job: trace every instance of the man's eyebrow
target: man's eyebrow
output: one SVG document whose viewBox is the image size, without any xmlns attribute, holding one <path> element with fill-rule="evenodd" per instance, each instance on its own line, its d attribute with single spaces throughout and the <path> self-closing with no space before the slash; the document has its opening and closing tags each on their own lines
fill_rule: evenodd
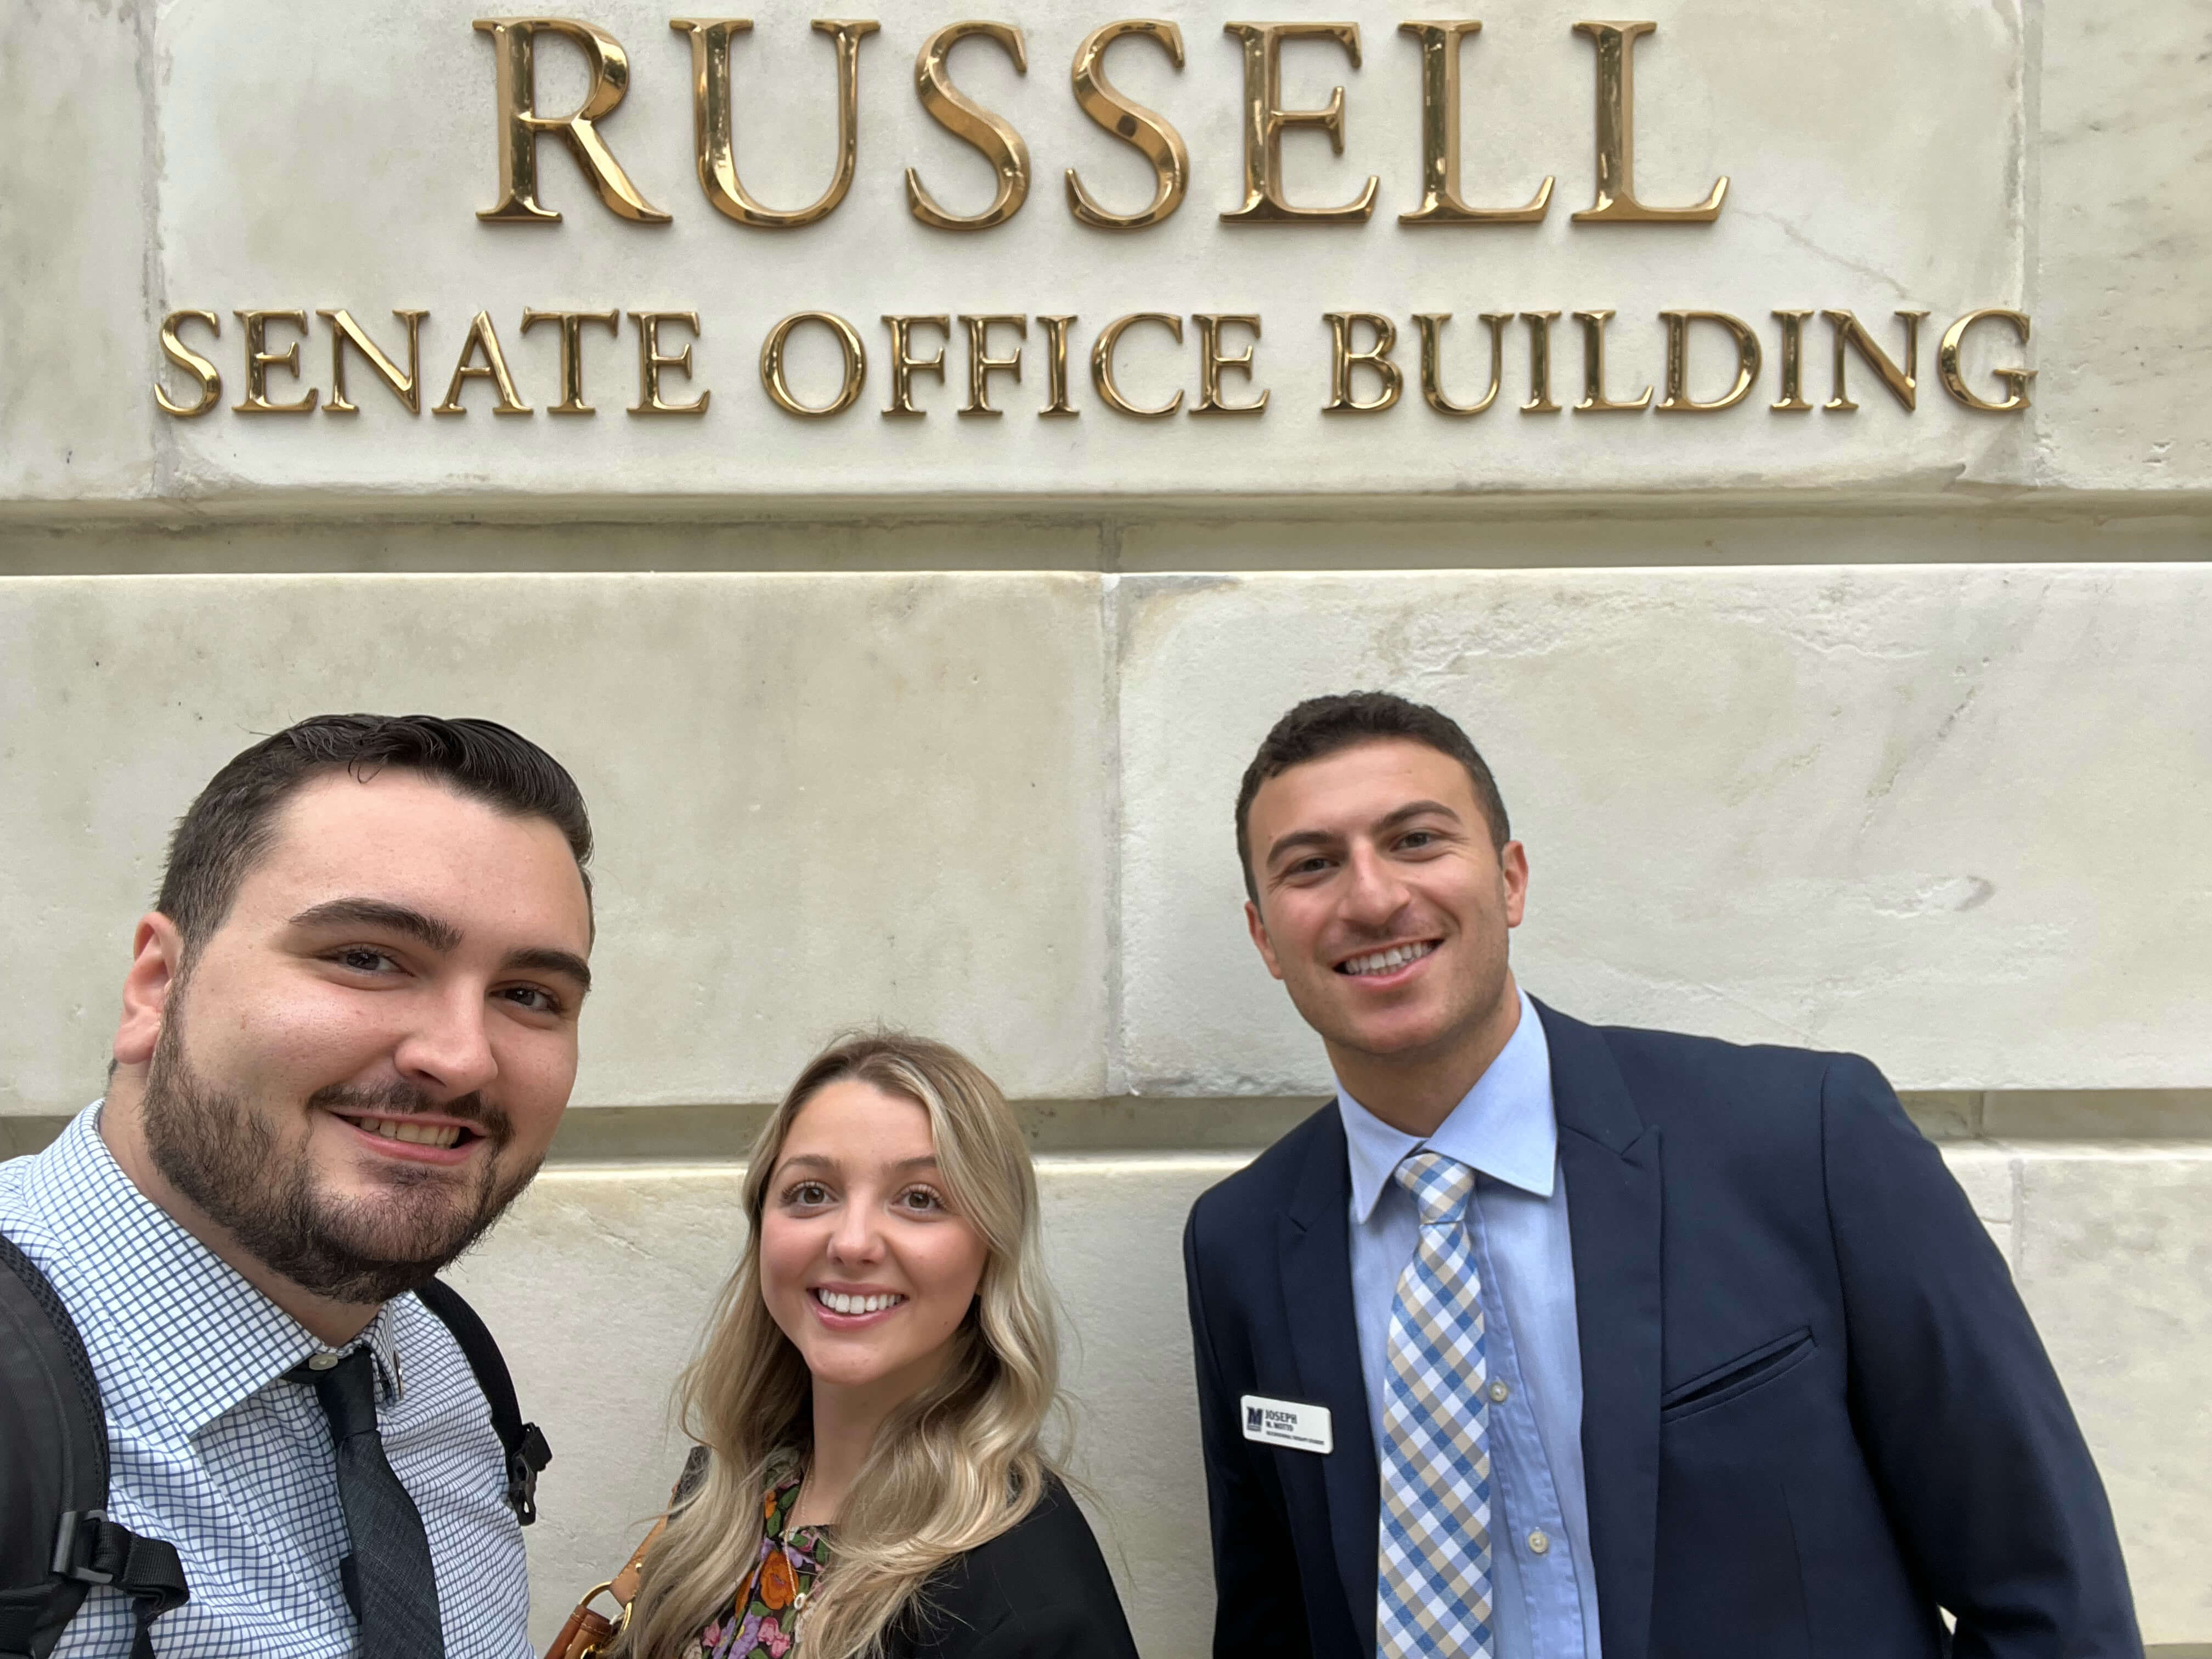
<svg viewBox="0 0 2212 1659">
<path fill-rule="evenodd" d="M 592 985 L 590 968 L 584 959 L 574 952 L 554 947 L 527 947 L 510 952 L 501 964 L 503 972 L 534 972 L 563 975 L 574 981 L 583 993 L 588 994 Z"/>
<path fill-rule="evenodd" d="M 1333 832 L 1316 830 L 1304 830 L 1287 833 L 1273 841 L 1267 848 L 1266 863 L 1271 866 L 1286 851 L 1306 847 L 1324 847 L 1334 844 L 1342 838 Z"/>
<path fill-rule="evenodd" d="M 1408 803 L 1401 806 L 1376 821 L 1374 830 L 1382 831 L 1398 827 L 1410 819 L 1429 814 L 1439 814 L 1458 822 L 1461 816 L 1449 805 L 1435 800 L 1425 799 Z"/>
<path fill-rule="evenodd" d="M 458 927 L 400 903 L 368 897 L 346 897 L 323 902 L 295 915 L 290 921 L 294 927 L 317 929 L 355 926 L 387 930 L 410 936 L 435 951 L 448 952 L 459 948 L 464 936 Z"/>
</svg>

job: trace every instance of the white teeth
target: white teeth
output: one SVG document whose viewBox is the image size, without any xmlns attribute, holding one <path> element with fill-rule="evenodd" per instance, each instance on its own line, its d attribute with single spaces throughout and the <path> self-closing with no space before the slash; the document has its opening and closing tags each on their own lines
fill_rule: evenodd
<svg viewBox="0 0 2212 1659">
<path fill-rule="evenodd" d="M 1339 970 L 1355 976 L 1390 971 L 1431 953 L 1437 947 L 1434 942 L 1425 941 L 1395 947 L 1350 959 Z"/>
<path fill-rule="evenodd" d="M 356 1121 L 364 1130 L 385 1138 L 444 1149 L 456 1146 L 460 1135 L 459 1127 L 451 1125 L 433 1125 L 405 1121 L 375 1118 L 368 1118 Z"/>
<path fill-rule="evenodd" d="M 813 1293 L 823 1304 L 832 1311 L 848 1316 L 883 1311 L 902 1302 L 907 1298 L 896 1293 L 881 1293 L 860 1296 L 818 1288 Z"/>
</svg>

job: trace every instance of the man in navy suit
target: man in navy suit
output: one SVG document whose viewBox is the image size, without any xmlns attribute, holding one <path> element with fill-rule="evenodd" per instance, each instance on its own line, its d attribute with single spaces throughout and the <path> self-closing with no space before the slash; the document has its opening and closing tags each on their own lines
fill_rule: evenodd
<svg viewBox="0 0 2212 1659">
<path fill-rule="evenodd" d="M 2099 1476 L 2008 1270 L 1955 1183 L 1874 1066 L 1860 1058 L 1581 1024 L 1528 998 L 1507 964 L 1529 878 L 1490 771 L 1458 726 L 1437 711 L 1378 693 L 1308 701 L 1279 720 L 1244 776 L 1237 815 L 1252 940 L 1330 1054 L 1338 1097 L 1195 1204 L 1184 1239 L 1218 1587 L 1216 1659 L 1448 1656 L 1465 1659 L 2118 1659 L 2142 1652 L 2117 1537 Z"/>
</svg>

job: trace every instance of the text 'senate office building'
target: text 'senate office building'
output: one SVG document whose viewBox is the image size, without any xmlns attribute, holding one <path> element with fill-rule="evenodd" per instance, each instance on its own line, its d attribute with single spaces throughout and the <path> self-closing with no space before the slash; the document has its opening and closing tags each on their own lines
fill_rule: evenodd
<svg viewBox="0 0 2212 1659">
<path fill-rule="evenodd" d="M 2212 441 L 2203 323 L 2212 305 L 2212 14 L 2168 0 L 1681 0 L 1611 21 L 1525 0 L 1462 17 L 1355 3 L 1119 15 L 1064 0 L 1012 0 L 986 16 L 900 0 L 863 19 L 676 17 L 633 0 L 516 18 L 431 3 L 15 2 L 0 23 L 0 1151 L 35 1147 L 99 1090 L 129 940 L 174 813 L 248 736 L 330 708 L 486 714 L 538 738 L 574 768 L 598 818 L 600 946 L 577 1100 L 545 1176 L 458 1278 L 490 1316 L 556 1449 L 531 1542 L 540 1631 L 620 1560 L 675 1472 L 666 1387 L 738 1246 L 738 1158 L 762 1109 L 830 1029 L 880 1017 L 953 1040 L 991 1067 L 1035 1128 L 1088 1474 L 1144 1651 L 1195 1659 L 1211 1603 L 1178 1235 L 1191 1198 L 1327 1095 L 1325 1059 L 1246 941 L 1230 814 L 1238 773 L 1274 715 L 1310 692 L 1376 685 L 1450 710 L 1492 761 L 1535 872 L 1515 962 L 1532 992 L 1583 1018 L 1863 1052 L 1904 1091 L 2007 1254 L 2104 1468 L 2152 1644 L 2212 1641 Z"/>
</svg>

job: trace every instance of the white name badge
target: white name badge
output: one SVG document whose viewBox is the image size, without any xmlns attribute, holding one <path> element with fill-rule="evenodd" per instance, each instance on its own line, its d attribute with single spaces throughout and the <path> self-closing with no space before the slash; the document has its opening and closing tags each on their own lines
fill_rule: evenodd
<svg viewBox="0 0 2212 1659">
<path fill-rule="evenodd" d="M 1333 1452 L 1332 1415 L 1328 1408 L 1312 1404 L 1248 1395 L 1240 1400 L 1243 1437 L 1249 1440 L 1322 1455 Z"/>
</svg>

